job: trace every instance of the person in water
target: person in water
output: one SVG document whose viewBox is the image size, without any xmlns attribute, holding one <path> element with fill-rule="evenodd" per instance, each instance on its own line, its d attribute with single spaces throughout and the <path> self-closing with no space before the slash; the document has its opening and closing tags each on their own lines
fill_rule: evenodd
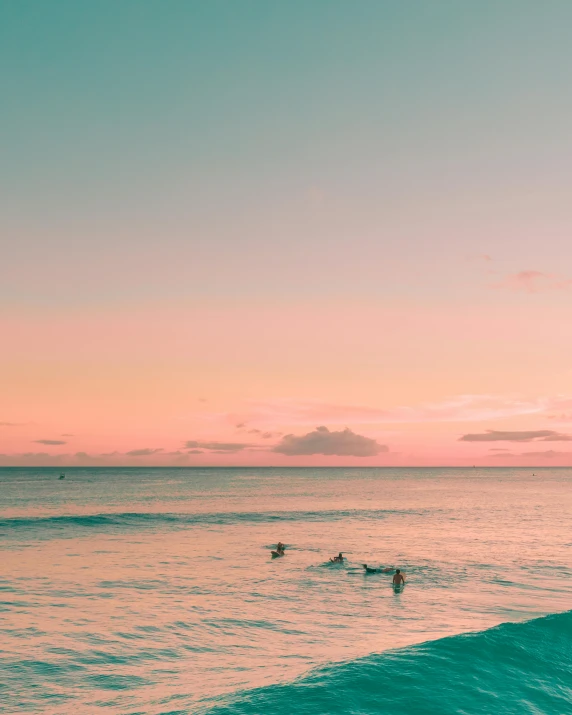
<svg viewBox="0 0 572 715">
<path fill-rule="evenodd" d="M 396 572 L 393 577 L 393 584 L 395 587 L 399 587 L 403 585 L 404 585 L 405 581 L 404 576 L 401 574 L 400 569 L 397 569 Z"/>
<path fill-rule="evenodd" d="M 369 573 L 388 573 L 392 571 L 392 567 L 380 568 L 370 567 L 366 564 L 362 564 L 363 568 Z"/>
<path fill-rule="evenodd" d="M 283 543 L 279 541 L 277 545 L 276 552 L 282 555 L 283 555 L 285 551 L 285 547 Z"/>
<path fill-rule="evenodd" d="M 334 563 L 343 563 L 344 559 L 342 552 L 339 552 L 338 556 L 336 556 L 332 558 L 330 558 L 330 561 Z"/>
</svg>

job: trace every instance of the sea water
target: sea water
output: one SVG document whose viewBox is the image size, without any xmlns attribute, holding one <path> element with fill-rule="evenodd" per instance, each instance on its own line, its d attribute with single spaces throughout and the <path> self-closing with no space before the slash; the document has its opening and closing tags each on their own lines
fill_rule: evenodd
<svg viewBox="0 0 572 715">
<path fill-rule="evenodd" d="M 294 713 L 313 715 L 336 713 L 367 715 L 398 709 L 404 713 L 572 713 L 572 469 L 286 469 L 67 469 L 63 481 L 55 469 L 0 468 L 0 712 L 7 713 L 150 715 Z M 400 593 L 391 588 L 391 574 L 366 574 L 363 565 L 404 570 L 407 584 Z M 286 556 L 272 560 L 271 550 L 279 540 L 286 544 Z M 328 561 L 341 550 L 346 558 L 342 565 Z"/>
</svg>

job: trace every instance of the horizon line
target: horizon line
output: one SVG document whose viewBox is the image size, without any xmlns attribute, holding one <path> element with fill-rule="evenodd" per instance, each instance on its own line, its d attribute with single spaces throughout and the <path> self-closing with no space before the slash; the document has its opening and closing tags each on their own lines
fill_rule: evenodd
<svg viewBox="0 0 572 715">
<path fill-rule="evenodd" d="M 0 465 L 0 469 L 53 469 L 62 471 L 66 469 L 202 469 L 365 469 L 487 469 L 504 469 L 508 468 L 539 469 L 547 468 L 554 469 L 571 469 L 572 465 L 454 465 L 368 465 L 364 466 L 356 465 L 335 465 L 331 466 L 323 465 L 155 465 L 133 465 L 109 464 L 107 465 Z"/>
</svg>

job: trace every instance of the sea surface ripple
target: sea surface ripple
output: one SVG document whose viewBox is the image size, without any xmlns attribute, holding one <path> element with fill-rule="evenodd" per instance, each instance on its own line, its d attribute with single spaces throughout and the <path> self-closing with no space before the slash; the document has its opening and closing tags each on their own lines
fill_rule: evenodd
<svg viewBox="0 0 572 715">
<path fill-rule="evenodd" d="M 63 481 L 54 469 L 0 468 L 0 542 L 3 566 L 0 578 L 0 712 L 7 713 L 150 715 L 249 713 L 384 713 L 395 707 L 406 713 L 542 713 L 546 715 L 572 713 L 572 613 L 572 469 L 420 469 L 69 469 Z M 366 574 L 361 564 L 404 569 L 408 582 L 401 593 L 393 591 L 388 574 Z M 286 557 L 272 560 L 269 552 L 279 539 L 287 544 Z M 329 557 L 342 550 L 347 558 L 343 565 L 330 564 Z"/>
</svg>

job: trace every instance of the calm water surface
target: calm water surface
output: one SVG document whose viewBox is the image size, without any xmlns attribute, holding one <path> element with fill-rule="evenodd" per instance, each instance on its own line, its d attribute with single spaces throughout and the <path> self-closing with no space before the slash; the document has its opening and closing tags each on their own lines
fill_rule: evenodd
<svg viewBox="0 0 572 715">
<path fill-rule="evenodd" d="M 6 713 L 155 715 L 213 712 L 381 713 L 397 705 L 403 712 L 422 712 L 432 696 L 440 703 L 461 690 L 454 686 L 454 672 L 466 656 L 462 672 L 480 673 L 474 696 L 504 691 L 495 712 L 572 712 L 572 676 L 563 663 L 572 661 L 572 469 L 68 469 L 64 480 L 53 469 L 0 469 L 2 576 L 0 580 L 0 710 Z M 391 576 L 365 573 L 361 564 L 401 567 L 407 574 L 407 587 L 397 595 L 390 586 Z M 483 712 L 487 705 L 464 701 L 424 712 Z M 554 644 L 545 652 L 531 644 L 525 664 L 500 657 L 502 643 L 507 653 L 528 653 L 528 644 L 544 643 Z M 452 693 L 420 691 L 434 686 L 425 676 L 432 668 L 444 688 L 449 677 Z M 517 690 L 536 671 L 540 706 L 534 693 Z M 393 685 L 408 672 L 407 701 L 400 701 Z M 272 560 L 269 552 L 279 539 L 288 544 L 285 558 Z M 470 631 L 484 639 L 477 648 L 474 640 L 447 638 Z M 343 566 L 330 564 L 329 557 L 342 550 L 347 558 Z M 562 614 L 521 626 L 497 625 Z M 497 658 L 497 666 L 488 673 L 485 665 Z"/>
</svg>

